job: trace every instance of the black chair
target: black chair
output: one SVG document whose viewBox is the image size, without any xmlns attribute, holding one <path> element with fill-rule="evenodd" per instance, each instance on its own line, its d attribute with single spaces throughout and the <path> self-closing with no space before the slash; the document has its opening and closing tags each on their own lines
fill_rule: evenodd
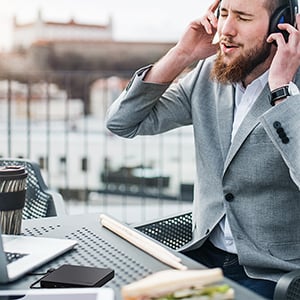
<svg viewBox="0 0 300 300">
<path fill-rule="evenodd" d="M 152 222 L 140 224 L 134 228 L 150 237 L 155 240 L 175 250 L 177 250 L 184 245 L 189 242 L 192 238 L 192 214 L 189 210 L 188 212 L 173 215 L 169 217 L 165 218 L 158 219 Z"/>
<path fill-rule="evenodd" d="M 159 219 L 149 222 L 141 224 L 135 226 L 135 228 L 144 234 L 157 241 L 172 249 L 177 250 L 191 240 L 192 236 L 192 213 L 189 211 L 183 213 L 174 215 L 164 218 Z M 274 294 L 274 300 L 300 300 L 300 270 L 290 271 L 292 272 L 287 273 L 281 277 L 276 286 Z"/>
<path fill-rule="evenodd" d="M 288 273 L 287 273 L 281 277 L 277 283 L 274 295 L 274 300 L 296 300 L 300 299 L 300 270 L 296 270 Z"/>
<path fill-rule="evenodd" d="M 0 166 L 16 165 L 25 167 L 28 174 L 27 177 L 27 186 L 25 204 L 22 215 L 23 215 L 23 219 L 30 219 L 47 217 L 64 215 L 66 213 L 62 196 L 58 193 L 54 191 L 48 189 L 48 188 L 44 181 L 38 164 L 32 161 L 24 159 L 10 158 L 0 158 Z"/>
</svg>

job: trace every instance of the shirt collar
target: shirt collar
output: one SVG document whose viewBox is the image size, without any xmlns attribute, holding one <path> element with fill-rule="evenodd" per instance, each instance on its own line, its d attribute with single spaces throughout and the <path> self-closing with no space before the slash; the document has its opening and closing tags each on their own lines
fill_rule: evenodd
<svg viewBox="0 0 300 300">
<path fill-rule="evenodd" d="M 254 98 L 256 99 L 259 95 L 267 83 L 268 81 L 269 70 L 267 70 L 260 76 L 254 80 L 245 88 L 241 82 L 234 84 L 236 90 L 235 97 L 235 106 L 237 107 L 240 103 L 244 94 L 252 95 L 254 97 L 250 97 L 253 99 Z"/>
<path fill-rule="evenodd" d="M 253 88 L 253 86 L 258 87 L 260 86 L 262 88 L 266 85 L 268 81 L 269 69 L 268 70 L 264 72 L 264 73 L 254 80 L 245 88 L 242 83 L 242 82 L 235 83 L 234 86 L 235 88 L 239 88 L 240 91 L 244 92 L 249 88 Z"/>
</svg>

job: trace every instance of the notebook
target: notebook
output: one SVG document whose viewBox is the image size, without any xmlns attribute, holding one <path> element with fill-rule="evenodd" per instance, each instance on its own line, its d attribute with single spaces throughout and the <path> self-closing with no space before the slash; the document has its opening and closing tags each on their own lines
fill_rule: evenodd
<svg viewBox="0 0 300 300">
<path fill-rule="evenodd" d="M 16 235 L 5 235 L 0 233 L 0 283 L 5 283 L 13 281 L 19 278 L 27 273 L 48 262 L 54 258 L 66 252 L 74 247 L 77 243 L 76 241 L 67 239 L 60 239 L 44 237 L 39 237 Z"/>
</svg>

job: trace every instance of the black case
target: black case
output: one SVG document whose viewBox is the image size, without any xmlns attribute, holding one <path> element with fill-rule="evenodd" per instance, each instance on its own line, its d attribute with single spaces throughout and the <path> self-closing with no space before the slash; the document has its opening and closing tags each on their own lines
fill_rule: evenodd
<svg viewBox="0 0 300 300">
<path fill-rule="evenodd" d="M 98 287 L 102 286 L 114 277 L 114 270 L 107 268 L 101 268 L 81 266 L 71 265 L 63 265 L 57 269 L 49 274 L 43 277 L 40 282 L 41 287 L 46 288 L 64 288 L 87 287 Z"/>
</svg>

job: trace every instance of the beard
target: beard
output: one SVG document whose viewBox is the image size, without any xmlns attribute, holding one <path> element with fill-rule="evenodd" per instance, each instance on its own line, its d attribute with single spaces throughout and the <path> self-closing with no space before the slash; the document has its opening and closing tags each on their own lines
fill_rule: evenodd
<svg viewBox="0 0 300 300">
<path fill-rule="evenodd" d="M 222 54 L 220 50 L 218 51 L 216 61 L 215 59 L 214 65 L 211 72 L 211 78 L 223 84 L 242 82 L 256 67 L 262 63 L 269 57 L 271 50 L 271 44 L 265 42 L 265 38 L 260 46 L 256 46 L 248 50 L 236 58 L 230 63 L 228 64 L 224 62 Z M 226 41 L 231 42 L 231 39 L 226 39 Z"/>
</svg>

